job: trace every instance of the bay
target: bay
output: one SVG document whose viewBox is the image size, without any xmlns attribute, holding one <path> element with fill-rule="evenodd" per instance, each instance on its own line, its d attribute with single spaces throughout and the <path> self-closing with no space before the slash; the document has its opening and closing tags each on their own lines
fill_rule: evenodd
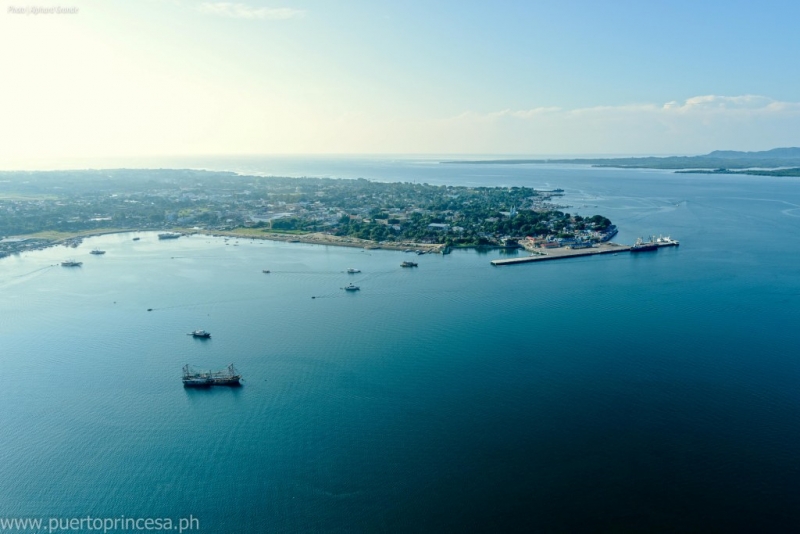
<svg viewBox="0 0 800 534">
<path fill-rule="evenodd" d="M 0 260 L 0 364 L 3 374 L 0 461 L 2 517 L 195 517 L 205 532 L 231 532 L 616 531 L 717 532 L 788 531 L 800 526 L 798 365 L 800 200 L 797 179 L 673 174 L 660 171 L 599 169 L 576 166 L 445 165 L 429 159 L 253 158 L 185 162 L 185 166 L 270 175 L 322 176 L 459 185 L 501 185 L 564 189 L 569 213 L 605 215 L 620 227 L 618 243 L 659 232 L 681 240 L 681 246 L 648 254 L 593 257 L 498 268 L 488 263 L 500 254 L 458 249 L 449 255 L 413 256 L 420 268 L 400 269 L 405 253 L 198 236 L 160 242 L 153 233 L 107 235 L 88 239 L 76 249 L 57 247 Z M 180 387 L 181 366 L 222 367 L 233 361 L 245 376 L 244 387 L 194 391 Z M 195 340 L 185 334 L 199 327 L 212 331 L 212 340 Z M 63 268 L 58 263 L 72 256 L 84 262 L 81 268 Z M 340 289 L 352 281 L 362 288 L 353 295 Z M 108 251 L 103 257 L 88 254 L 94 247 Z"/>
</svg>

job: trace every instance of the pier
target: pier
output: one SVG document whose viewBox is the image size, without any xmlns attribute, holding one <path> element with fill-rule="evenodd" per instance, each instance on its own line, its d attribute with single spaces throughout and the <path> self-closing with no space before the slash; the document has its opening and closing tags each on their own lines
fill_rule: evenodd
<svg viewBox="0 0 800 534">
<path fill-rule="evenodd" d="M 498 259 L 490 261 L 493 266 L 499 266 L 535 262 L 547 261 L 605 254 L 613 254 L 623 252 L 630 252 L 632 246 L 628 245 L 623 245 L 611 242 L 605 242 L 589 248 L 572 249 L 565 247 L 548 249 L 536 248 L 525 248 L 531 252 L 531 256 L 506 259 Z M 672 246 L 679 246 L 677 241 L 656 242 L 657 248 Z"/>
</svg>

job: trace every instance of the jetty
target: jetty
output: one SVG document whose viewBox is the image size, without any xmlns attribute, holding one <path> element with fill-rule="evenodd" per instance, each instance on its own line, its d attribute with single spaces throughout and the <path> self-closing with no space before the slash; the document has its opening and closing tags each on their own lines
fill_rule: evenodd
<svg viewBox="0 0 800 534">
<path fill-rule="evenodd" d="M 564 259 L 570 258 L 608 254 L 614 254 L 624 252 L 629 252 L 634 248 L 630 245 L 624 245 L 611 242 L 605 242 L 594 245 L 589 248 L 571 248 L 567 247 L 549 248 L 537 248 L 525 247 L 531 254 L 530 256 L 505 259 L 498 259 L 490 261 L 493 266 L 499 266 Z M 666 238 L 659 238 L 653 241 L 657 248 L 675 246 L 679 245 L 679 241 Z"/>
</svg>

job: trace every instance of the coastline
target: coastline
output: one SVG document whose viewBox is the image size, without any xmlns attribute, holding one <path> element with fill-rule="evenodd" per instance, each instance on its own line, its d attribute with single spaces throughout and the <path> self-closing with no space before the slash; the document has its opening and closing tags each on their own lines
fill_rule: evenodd
<svg viewBox="0 0 800 534">
<path fill-rule="evenodd" d="M 203 235 L 218 237 L 244 239 L 258 239 L 294 243 L 301 243 L 367 249 L 381 249 L 401 251 L 409 250 L 420 251 L 427 253 L 439 253 L 447 247 L 443 244 L 420 243 L 410 242 L 379 242 L 346 236 L 335 236 L 319 232 L 304 234 L 293 234 L 254 232 L 249 229 L 234 230 L 228 231 L 220 230 L 212 231 L 200 229 L 173 228 L 171 229 L 114 229 L 67 233 L 56 232 L 9 236 L 9 239 L 18 239 L 20 244 L 29 243 L 30 247 L 24 246 L 20 249 L 6 253 L 0 252 L 0 259 L 15 254 L 59 246 L 71 247 L 75 248 L 85 239 L 105 235 L 124 233 L 157 232 L 177 232 L 184 236 Z M 49 234 L 63 234 L 54 239 L 45 236 Z"/>
<path fill-rule="evenodd" d="M 217 237 L 261 239 L 275 241 L 324 245 L 370 249 L 381 249 L 402 251 L 411 249 L 423 251 L 427 253 L 439 253 L 447 246 L 443 244 L 437 244 L 406 242 L 379 242 L 346 236 L 336 236 L 319 232 L 303 234 L 257 233 L 230 231 L 208 231 L 191 229 L 180 232 L 186 235 L 208 235 Z"/>
</svg>

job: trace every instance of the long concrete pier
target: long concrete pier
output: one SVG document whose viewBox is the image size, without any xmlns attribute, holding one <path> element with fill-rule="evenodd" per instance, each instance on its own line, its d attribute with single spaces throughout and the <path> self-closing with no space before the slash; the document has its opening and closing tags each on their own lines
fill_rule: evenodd
<svg viewBox="0 0 800 534">
<path fill-rule="evenodd" d="M 623 245 L 611 242 L 601 243 L 591 248 L 573 249 L 564 247 L 549 249 L 535 249 L 530 256 L 505 259 L 492 260 L 491 265 L 496 266 L 511 265 L 515 264 L 546 261 L 604 254 L 614 254 L 622 252 L 630 252 L 631 246 L 627 245 Z M 677 246 L 678 242 L 671 242 L 667 243 L 657 243 L 658 247 L 671 246 Z M 530 251 L 533 249 L 526 249 Z"/>
</svg>

